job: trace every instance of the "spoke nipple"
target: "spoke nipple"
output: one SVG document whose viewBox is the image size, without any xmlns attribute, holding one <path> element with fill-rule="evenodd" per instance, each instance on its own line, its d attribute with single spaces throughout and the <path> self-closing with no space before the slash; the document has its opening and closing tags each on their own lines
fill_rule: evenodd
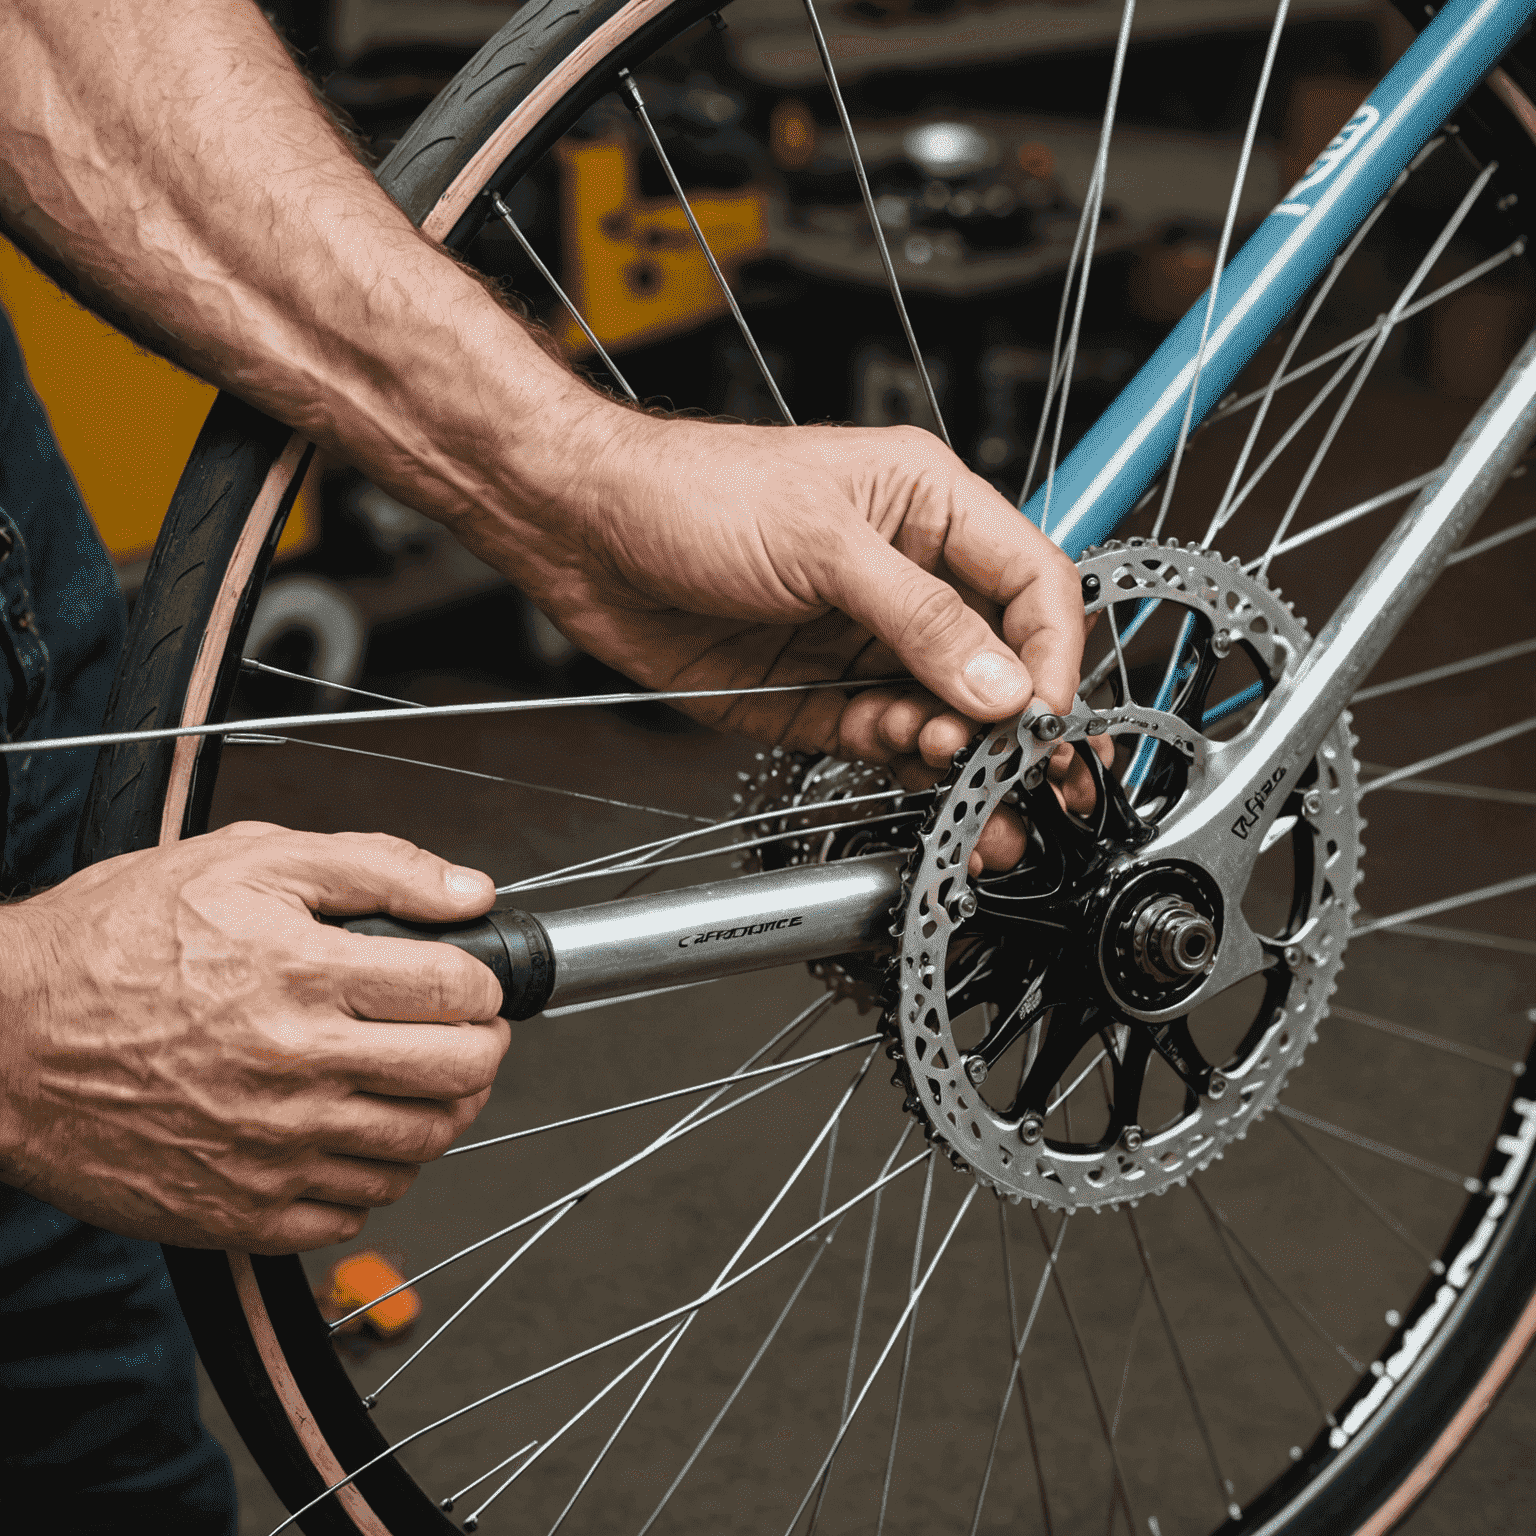
<svg viewBox="0 0 1536 1536">
<path fill-rule="evenodd" d="M 971 1055 L 965 1063 L 966 1076 L 973 1085 L 980 1086 L 985 1080 L 988 1074 L 989 1068 L 987 1061 L 981 1055 Z"/>
<path fill-rule="evenodd" d="M 1026 1115 L 1020 1123 L 1018 1133 L 1021 1141 L 1027 1145 L 1034 1145 L 1040 1142 L 1043 1136 L 1043 1121 L 1037 1114 L 1031 1113 Z"/>
<path fill-rule="evenodd" d="M 472 1532 L 478 1529 L 478 1518 L 472 1515 L 466 1519 L 462 1528 L 467 1532 Z"/>
<path fill-rule="evenodd" d="M 451 1512 L 454 1507 L 454 1500 L 451 1496 L 443 1498 L 440 1502 L 440 1508 L 445 1512 Z"/>
<path fill-rule="evenodd" d="M 1218 1100 L 1224 1095 L 1228 1087 L 1228 1082 L 1224 1075 L 1218 1072 L 1212 1072 L 1208 1080 L 1207 1091 L 1207 1097 L 1212 1100 Z"/>
<path fill-rule="evenodd" d="M 1230 631 L 1224 628 L 1215 632 L 1212 636 L 1210 644 L 1213 654 L 1219 658 L 1227 656 L 1231 652 L 1232 638 Z"/>
<path fill-rule="evenodd" d="M 369 1394 L 362 1399 L 362 1404 L 366 1410 L 370 1411 L 376 1406 L 378 1399 L 376 1394 Z"/>
<path fill-rule="evenodd" d="M 1144 1134 L 1142 1128 L 1135 1124 L 1125 1127 L 1120 1138 L 1122 1147 L 1128 1152 L 1134 1153 L 1140 1149 L 1144 1143 Z"/>
</svg>

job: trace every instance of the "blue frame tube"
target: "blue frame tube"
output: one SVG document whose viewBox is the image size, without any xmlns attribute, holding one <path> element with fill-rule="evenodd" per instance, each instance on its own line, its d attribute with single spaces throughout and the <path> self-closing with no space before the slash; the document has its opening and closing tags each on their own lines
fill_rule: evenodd
<svg viewBox="0 0 1536 1536">
<path fill-rule="evenodd" d="M 1536 13 L 1536 0 L 1450 0 L 1220 275 L 1192 419 L 1198 423 L 1227 392 L 1240 371 L 1317 279 L 1420 149 L 1481 81 Z M 1109 537 L 1142 496 L 1174 451 L 1192 384 L 1209 297 L 1208 289 L 1111 406 L 1057 469 L 1051 489 L 1047 532 L 1072 558 Z M 1039 488 L 1023 510 L 1038 525 L 1046 525 L 1046 487 Z"/>
</svg>

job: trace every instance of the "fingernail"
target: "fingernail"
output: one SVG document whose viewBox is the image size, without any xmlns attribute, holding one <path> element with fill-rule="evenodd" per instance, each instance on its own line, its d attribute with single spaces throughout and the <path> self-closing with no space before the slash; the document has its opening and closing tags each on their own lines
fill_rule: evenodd
<svg viewBox="0 0 1536 1536">
<path fill-rule="evenodd" d="M 480 873 L 464 867 L 450 867 L 444 877 L 445 886 L 450 894 L 461 897 L 474 897 L 483 894 L 485 877 Z"/>
<path fill-rule="evenodd" d="M 1016 706 L 1021 708 L 1027 697 L 1027 675 L 1021 663 L 1005 655 L 990 651 L 983 651 L 972 657 L 963 670 L 963 676 L 974 695 L 986 707 L 1000 710 Z"/>
</svg>

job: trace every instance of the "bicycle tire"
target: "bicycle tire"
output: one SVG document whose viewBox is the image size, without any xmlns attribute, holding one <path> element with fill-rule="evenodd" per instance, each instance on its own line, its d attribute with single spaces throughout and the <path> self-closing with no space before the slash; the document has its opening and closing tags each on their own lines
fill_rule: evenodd
<svg viewBox="0 0 1536 1536">
<path fill-rule="evenodd" d="M 1475 1270 L 1441 1325 L 1418 1353 L 1388 1413 L 1370 1420 L 1340 1448 L 1321 1435 L 1298 1462 L 1223 1530 L 1306 1536 L 1347 1532 L 1375 1536 L 1400 1520 L 1462 1445 L 1536 1335 L 1536 1171 L 1529 1158 L 1536 1108 L 1514 1092 L 1481 1177 L 1486 1188 L 1513 1173 L 1503 1209 L 1489 1226 L 1490 1196 L 1471 1199 L 1441 1258 L 1448 1271 L 1475 1248 Z M 311 449 L 287 428 L 228 396 L 212 410 L 170 507 L 139 599 L 106 721 L 108 731 L 200 723 L 228 710 L 249 617 Z M 588 107 L 613 87 L 614 75 L 717 8 L 710 0 L 579 0 L 562 6 L 531 0 L 455 79 L 379 168 L 379 181 L 420 227 L 457 250 L 479 229 L 489 192 L 513 185 Z M 298 1259 L 168 1249 L 167 1260 L 202 1359 L 247 1444 L 283 1501 L 296 1510 L 387 1447 L 332 1350 Z M 206 825 L 220 754 L 219 737 L 111 747 L 101 753 L 79 847 L 81 863 L 195 834 Z M 438 1533 L 456 1528 L 391 1456 L 302 1516 L 311 1533 Z M 1403 1324 L 1404 1337 L 1434 1305 L 1443 1283 L 1432 1278 Z M 1338 1415 L 1372 1391 L 1368 1378 Z"/>
</svg>

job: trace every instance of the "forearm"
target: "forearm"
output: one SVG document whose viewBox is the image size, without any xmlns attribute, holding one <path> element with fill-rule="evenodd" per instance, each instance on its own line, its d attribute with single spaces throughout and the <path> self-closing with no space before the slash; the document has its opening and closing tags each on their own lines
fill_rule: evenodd
<svg viewBox="0 0 1536 1536">
<path fill-rule="evenodd" d="M 521 323 L 411 226 L 349 152 L 256 8 L 242 0 L 108 0 L 96 6 L 50 0 L 0 3 L 0 217 L 26 250 L 69 268 L 79 293 L 171 359 L 267 410 L 450 524 L 478 520 L 487 508 L 538 504 L 560 481 L 555 420 L 568 443 L 594 415 L 606 421 L 612 408 L 543 351 Z"/>
</svg>

